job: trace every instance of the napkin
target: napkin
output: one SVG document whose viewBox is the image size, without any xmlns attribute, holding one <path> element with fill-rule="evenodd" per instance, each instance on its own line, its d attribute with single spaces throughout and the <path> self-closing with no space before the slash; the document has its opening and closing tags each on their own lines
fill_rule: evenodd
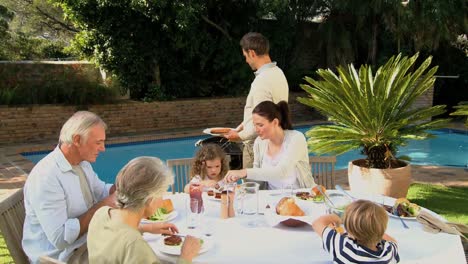
<svg viewBox="0 0 468 264">
<path fill-rule="evenodd" d="M 416 218 L 418 222 L 422 224 L 425 231 L 433 233 L 446 232 L 444 233 L 454 234 L 462 236 L 466 240 L 468 240 L 466 236 L 462 232 L 468 233 L 468 227 L 464 225 L 451 223 L 447 223 L 441 220 L 428 212 L 421 210 L 419 214 Z"/>
</svg>

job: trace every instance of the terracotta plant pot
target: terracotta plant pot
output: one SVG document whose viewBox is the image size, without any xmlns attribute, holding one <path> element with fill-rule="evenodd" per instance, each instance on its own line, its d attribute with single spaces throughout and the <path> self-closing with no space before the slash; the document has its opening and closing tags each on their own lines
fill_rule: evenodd
<svg viewBox="0 0 468 264">
<path fill-rule="evenodd" d="M 348 169 L 348 178 L 351 191 L 361 193 L 373 194 L 375 193 L 396 198 L 406 197 L 411 181 L 411 167 L 409 163 L 402 161 L 407 165 L 399 168 L 389 169 L 379 169 L 362 167 L 358 165 L 363 163 L 364 160 L 356 160 L 349 162 Z"/>
</svg>

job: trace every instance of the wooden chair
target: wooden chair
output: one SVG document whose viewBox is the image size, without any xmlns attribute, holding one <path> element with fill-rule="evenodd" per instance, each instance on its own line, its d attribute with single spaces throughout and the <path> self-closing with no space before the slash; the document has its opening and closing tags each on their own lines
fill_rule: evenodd
<svg viewBox="0 0 468 264">
<path fill-rule="evenodd" d="M 0 230 L 3 236 L 10 254 L 13 259 L 15 263 L 20 264 L 25 263 L 29 263 L 28 258 L 22 249 L 23 223 L 24 225 L 25 215 L 24 200 L 23 189 L 19 189 L 15 191 L 8 197 L 0 203 Z"/>
<path fill-rule="evenodd" d="M 54 259 L 48 256 L 40 256 L 39 260 L 39 264 L 67 264 L 64 262 L 60 261 L 56 259 Z"/>
<path fill-rule="evenodd" d="M 326 189 L 335 189 L 335 172 L 336 156 L 325 156 L 321 157 L 313 156 L 309 156 L 309 164 L 310 164 L 315 183 L 325 186 Z"/>
<path fill-rule="evenodd" d="M 174 179 L 174 183 L 171 187 L 173 195 L 176 192 L 183 192 L 184 190 L 185 185 L 189 182 L 190 174 L 193 158 L 185 158 L 183 159 L 171 159 L 166 161 L 167 165 L 173 172 L 175 177 Z"/>
</svg>

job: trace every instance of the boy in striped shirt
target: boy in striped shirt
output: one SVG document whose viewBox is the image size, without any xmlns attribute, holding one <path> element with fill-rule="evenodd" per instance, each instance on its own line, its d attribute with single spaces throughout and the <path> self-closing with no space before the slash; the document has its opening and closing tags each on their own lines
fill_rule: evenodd
<svg viewBox="0 0 468 264">
<path fill-rule="evenodd" d="M 343 219 L 344 227 L 348 233 L 340 233 L 338 228 L 333 228 L 340 226 L 341 220 L 338 216 L 334 214 L 322 216 L 315 221 L 312 226 L 316 233 L 322 237 L 324 249 L 329 252 L 333 259 L 334 263 L 397 263 L 400 261 L 396 241 L 385 233 L 388 221 L 388 216 L 384 208 L 370 201 L 364 200 L 358 200 L 347 206 Z"/>
</svg>

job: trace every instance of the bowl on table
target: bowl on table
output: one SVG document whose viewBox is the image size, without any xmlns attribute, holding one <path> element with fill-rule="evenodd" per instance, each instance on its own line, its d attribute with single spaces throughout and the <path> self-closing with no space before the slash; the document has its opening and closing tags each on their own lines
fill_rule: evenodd
<svg viewBox="0 0 468 264">
<path fill-rule="evenodd" d="M 341 217 L 342 217 L 346 208 L 352 201 L 349 197 L 343 194 L 339 193 L 329 193 L 331 194 L 327 194 L 330 201 L 329 200 L 325 198 L 325 203 L 329 211 L 329 213 L 333 213 Z"/>
</svg>

